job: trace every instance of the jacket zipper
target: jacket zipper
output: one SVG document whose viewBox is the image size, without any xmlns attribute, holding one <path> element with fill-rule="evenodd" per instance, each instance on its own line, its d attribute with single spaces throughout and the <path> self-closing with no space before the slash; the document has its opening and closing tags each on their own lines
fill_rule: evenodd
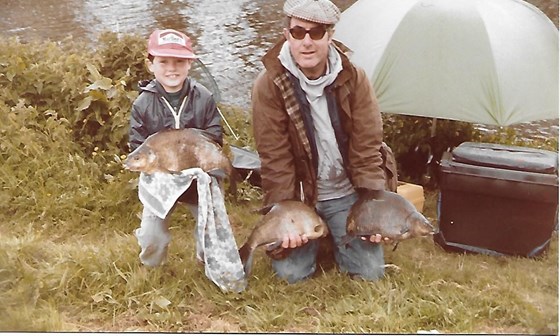
<svg viewBox="0 0 560 336">
<path fill-rule="evenodd" d="M 184 98 L 178 111 L 179 112 L 176 112 L 168 101 L 162 96 L 161 98 L 165 104 L 169 109 L 171 111 L 174 118 L 175 124 L 175 129 L 179 129 L 180 127 L 180 116 L 188 100 L 189 95 Z"/>
</svg>

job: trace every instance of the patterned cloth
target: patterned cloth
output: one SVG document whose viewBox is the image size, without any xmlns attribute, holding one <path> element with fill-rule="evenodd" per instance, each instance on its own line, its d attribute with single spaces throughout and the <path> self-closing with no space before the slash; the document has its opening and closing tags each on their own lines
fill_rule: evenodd
<svg viewBox="0 0 560 336">
<path fill-rule="evenodd" d="M 191 168 L 176 174 L 161 173 L 147 174 L 141 173 L 139 181 L 139 198 L 143 205 L 160 218 L 165 218 L 181 194 L 186 191 L 194 179 L 198 180 L 197 186 L 198 196 L 198 215 L 196 231 L 196 258 L 205 263 L 205 275 L 224 291 L 230 291 L 241 292 L 246 288 L 247 282 L 234 237 L 230 225 L 225 206 L 224 199 L 217 180 L 209 175 L 199 168 Z"/>
<path fill-rule="evenodd" d="M 312 157 L 311 147 L 308 139 L 306 134 L 304 122 L 300 110 L 300 106 L 297 101 L 295 93 L 288 74 L 284 73 L 277 77 L 273 79 L 274 82 L 279 88 L 282 94 L 285 103 L 286 111 L 293 123 L 297 131 L 305 151 L 310 161 Z"/>
<path fill-rule="evenodd" d="M 341 13 L 338 7 L 329 0 L 287 0 L 284 5 L 283 9 L 285 14 L 290 17 L 294 17 L 313 22 L 324 24 L 335 24 L 339 21 Z"/>
</svg>

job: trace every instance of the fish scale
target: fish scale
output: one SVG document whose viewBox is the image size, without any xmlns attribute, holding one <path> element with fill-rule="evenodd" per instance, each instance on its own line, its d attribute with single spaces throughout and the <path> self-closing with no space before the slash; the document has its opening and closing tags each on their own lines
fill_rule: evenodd
<svg viewBox="0 0 560 336">
<path fill-rule="evenodd" d="M 203 171 L 219 178 L 229 178 L 229 192 L 235 199 L 236 195 L 237 184 L 240 180 L 239 175 L 219 145 L 204 135 L 201 130 L 190 128 L 182 129 L 165 129 L 149 136 L 141 145 L 128 155 L 124 163 L 124 167 L 131 171 L 136 171 L 151 174 L 159 172 L 168 173 L 177 173 L 192 168 L 201 168 Z"/>
<path fill-rule="evenodd" d="M 361 198 L 351 207 L 347 221 L 347 233 L 342 239 L 340 245 L 345 245 L 355 238 L 361 236 L 369 236 L 377 234 L 397 242 L 407 239 L 434 234 L 435 230 L 431 223 L 406 199 L 400 195 L 396 193 L 388 191 L 381 191 L 378 196 L 367 195 Z"/>
<path fill-rule="evenodd" d="M 267 213 L 259 220 L 245 243 L 239 250 L 239 254 L 245 270 L 246 275 L 250 275 L 254 251 L 260 246 L 270 244 L 279 244 L 286 234 L 291 233 L 301 235 L 306 235 L 308 239 L 316 239 L 328 235 L 328 227 L 315 210 L 302 202 L 298 201 L 286 200 L 273 205 Z"/>
<path fill-rule="evenodd" d="M 206 172 L 214 170 L 220 170 L 229 176 L 233 173 L 233 168 L 229 159 L 223 152 L 221 147 L 208 138 L 200 131 L 196 129 L 187 128 L 185 129 L 166 129 L 149 136 L 140 146 L 130 153 L 124 163 L 125 167 L 132 171 L 138 171 L 150 174 L 157 172 L 179 172 L 191 168 L 200 168 Z"/>
</svg>

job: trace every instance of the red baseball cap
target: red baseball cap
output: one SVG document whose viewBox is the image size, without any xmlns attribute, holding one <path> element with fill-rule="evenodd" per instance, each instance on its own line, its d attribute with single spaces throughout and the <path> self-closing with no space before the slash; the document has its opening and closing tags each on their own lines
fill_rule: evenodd
<svg viewBox="0 0 560 336">
<path fill-rule="evenodd" d="M 192 44 L 188 36 L 178 31 L 171 29 L 166 29 L 164 30 L 157 30 L 152 33 L 149 38 L 147 51 L 151 56 L 184 58 L 191 59 L 198 58 L 198 56 L 193 53 Z"/>
</svg>

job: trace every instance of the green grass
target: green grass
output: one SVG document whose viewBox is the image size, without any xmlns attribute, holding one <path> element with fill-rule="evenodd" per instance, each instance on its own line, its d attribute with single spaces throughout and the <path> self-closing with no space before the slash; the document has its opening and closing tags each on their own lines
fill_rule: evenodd
<svg viewBox="0 0 560 336">
<path fill-rule="evenodd" d="M 538 259 L 455 254 L 445 252 L 427 237 L 402 242 L 396 252 L 386 245 L 387 274 L 385 278 L 376 282 L 353 280 L 338 271 L 326 260 L 317 275 L 307 281 L 290 285 L 274 277 L 267 257 L 259 250 L 255 257 L 254 273 L 250 277 L 247 290 L 239 294 L 222 292 L 205 276 L 203 267 L 195 263 L 193 233 L 194 222 L 187 210 L 179 208 L 174 215 L 171 230 L 173 236 L 167 264 L 159 268 L 149 269 L 140 265 L 138 258 L 139 249 L 131 231 L 140 221 L 132 215 L 126 223 L 85 223 L 88 232 L 67 230 L 59 225 L 42 230 L 40 222 L 27 223 L 4 218 L 0 226 L 0 318 L 0 331 L 186 331 L 368 333 L 415 333 L 420 330 L 436 330 L 443 333 L 558 333 L 558 238 L 554 238 L 549 251 Z M 227 203 L 233 229 L 239 245 L 246 238 L 258 216 L 250 212 L 261 204 L 257 201 L 240 204 Z M 429 192 L 425 214 L 433 218 L 435 193 Z M 68 223 L 69 229 L 80 224 Z"/>
<path fill-rule="evenodd" d="M 332 262 L 323 258 L 317 276 L 291 286 L 272 275 L 270 263 L 261 249 L 257 251 L 247 290 L 241 293 L 223 293 L 205 276 L 203 267 L 195 261 L 194 221 L 186 209 L 179 207 L 173 215 L 168 263 L 153 270 L 143 267 L 138 260 L 139 247 L 132 232 L 139 225 L 141 206 L 137 196 L 136 174 L 122 169 L 130 104 L 136 93 L 133 85 L 143 70 L 143 38 L 130 40 L 107 36 L 97 52 L 91 55 L 89 49 L 72 42 L 64 48 L 54 43 L 34 44 L 0 39 L 0 200 L 0 331 L 161 331 L 375 333 L 415 333 L 420 330 L 436 330 L 442 333 L 525 333 L 558 334 L 558 238 L 556 234 L 547 253 L 536 259 L 446 253 L 429 238 L 404 241 L 395 252 L 386 246 L 387 276 L 378 282 L 355 281 L 337 271 Z M 238 246 L 243 243 L 259 216 L 251 211 L 261 206 L 261 191 L 244 183 L 239 203 L 226 204 Z M 250 116 L 247 112 L 224 106 L 222 111 L 242 139 L 225 138 L 227 143 L 254 148 Z M 434 220 L 436 192 L 427 192 L 426 215 Z M 557 136 L 538 143 L 558 152 Z M 506 133 L 506 143 L 516 140 L 515 133 Z M 94 83 L 106 83 L 95 90 L 89 88 Z M 502 141 L 500 132 L 492 141 Z"/>
</svg>

